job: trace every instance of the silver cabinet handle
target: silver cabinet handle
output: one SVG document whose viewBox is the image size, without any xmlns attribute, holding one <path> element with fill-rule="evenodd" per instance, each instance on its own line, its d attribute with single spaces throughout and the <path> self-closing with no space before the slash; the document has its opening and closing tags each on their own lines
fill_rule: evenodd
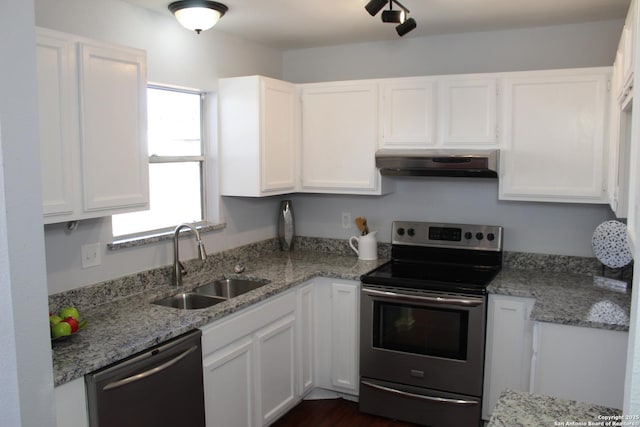
<svg viewBox="0 0 640 427">
<path fill-rule="evenodd" d="M 154 368 L 148 370 L 128 377 L 108 384 L 104 386 L 103 391 L 105 391 L 120 387 L 143 379 L 158 373 L 170 367 L 189 355 L 189 354 L 198 349 L 198 346 L 193 346 L 188 349 L 179 355 L 168 361 Z"/>
<path fill-rule="evenodd" d="M 366 288 L 362 288 L 362 292 L 369 295 L 383 297 L 387 297 L 401 300 L 419 302 L 425 302 L 438 304 L 455 305 L 470 307 L 476 307 L 483 304 L 483 300 L 476 298 L 462 298 L 451 297 L 429 296 L 410 295 L 389 291 L 383 291 Z"/>
<path fill-rule="evenodd" d="M 393 394 L 408 397 L 440 403 L 462 405 L 479 405 L 479 401 L 473 401 L 457 399 L 453 399 L 421 395 L 413 393 L 403 391 L 371 383 L 367 381 L 361 381 L 361 384 L 379 390 Z"/>
</svg>

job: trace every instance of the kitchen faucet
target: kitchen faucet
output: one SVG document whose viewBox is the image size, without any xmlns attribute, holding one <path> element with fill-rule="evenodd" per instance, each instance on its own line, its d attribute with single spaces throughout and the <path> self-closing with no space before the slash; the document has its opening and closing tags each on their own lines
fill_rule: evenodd
<svg viewBox="0 0 640 427">
<path fill-rule="evenodd" d="M 180 231 L 183 228 L 190 228 L 195 233 L 197 245 L 198 256 L 202 261 L 206 261 L 206 253 L 204 245 L 200 237 L 200 235 L 197 229 L 193 224 L 184 223 L 177 226 L 174 231 L 174 261 L 172 283 L 177 287 L 182 287 L 182 276 L 184 272 L 184 268 L 182 264 L 179 260 L 178 240 Z"/>
</svg>

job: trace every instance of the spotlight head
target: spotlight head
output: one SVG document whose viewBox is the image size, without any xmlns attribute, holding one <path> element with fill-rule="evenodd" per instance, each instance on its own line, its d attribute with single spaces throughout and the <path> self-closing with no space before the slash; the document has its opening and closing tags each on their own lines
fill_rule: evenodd
<svg viewBox="0 0 640 427">
<path fill-rule="evenodd" d="M 365 8 L 370 15 L 374 16 L 386 5 L 388 0 L 371 0 L 366 4 Z"/>
<path fill-rule="evenodd" d="M 381 17 L 383 22 L 388 23 L 403 23 L 405 19 L 405 12 L 402 10 L 385 10 L 384 12 L 383 10 Z"/>
<path fill-rule="evenodd" d="M 405 21 L 397 26 L 396 25 L 396 30 L 399 36 L 401 37 L 408 33 L 417 27 L 416 21 L 412 18 L 410 18 Z"/>
</svg>

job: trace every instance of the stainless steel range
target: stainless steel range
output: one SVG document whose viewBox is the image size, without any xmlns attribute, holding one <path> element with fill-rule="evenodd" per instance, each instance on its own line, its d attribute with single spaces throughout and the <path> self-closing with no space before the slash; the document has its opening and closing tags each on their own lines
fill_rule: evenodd
<svg viewBox="0 0 640 427">
<path fill-rule="evenodd" d="M 363 412 L 436 427 L 447 426 L 464 427 L 481 425 L 481 417 L 486 315 L 486 287 L 502 267 L 502 227 L 477 225 L 395 221 L 392 226 L 392 259 L 361 278 L 360 390 L 359 407 Z"/>
</svg>

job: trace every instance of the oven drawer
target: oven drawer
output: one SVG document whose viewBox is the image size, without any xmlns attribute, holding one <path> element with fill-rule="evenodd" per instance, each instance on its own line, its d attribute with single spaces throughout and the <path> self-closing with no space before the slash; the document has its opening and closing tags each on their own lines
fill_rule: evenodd
<svg viewBox="0 0 640 427">
<path fill-rule="evenodd" d="M 386 382 L 362 377 L 360 383 L 359 407 L 360 411 L 371 414 L 434 427 L 471 427 L 480 426 L 481 420 L 481 399 L 472 397 Z"/>
</svg>

